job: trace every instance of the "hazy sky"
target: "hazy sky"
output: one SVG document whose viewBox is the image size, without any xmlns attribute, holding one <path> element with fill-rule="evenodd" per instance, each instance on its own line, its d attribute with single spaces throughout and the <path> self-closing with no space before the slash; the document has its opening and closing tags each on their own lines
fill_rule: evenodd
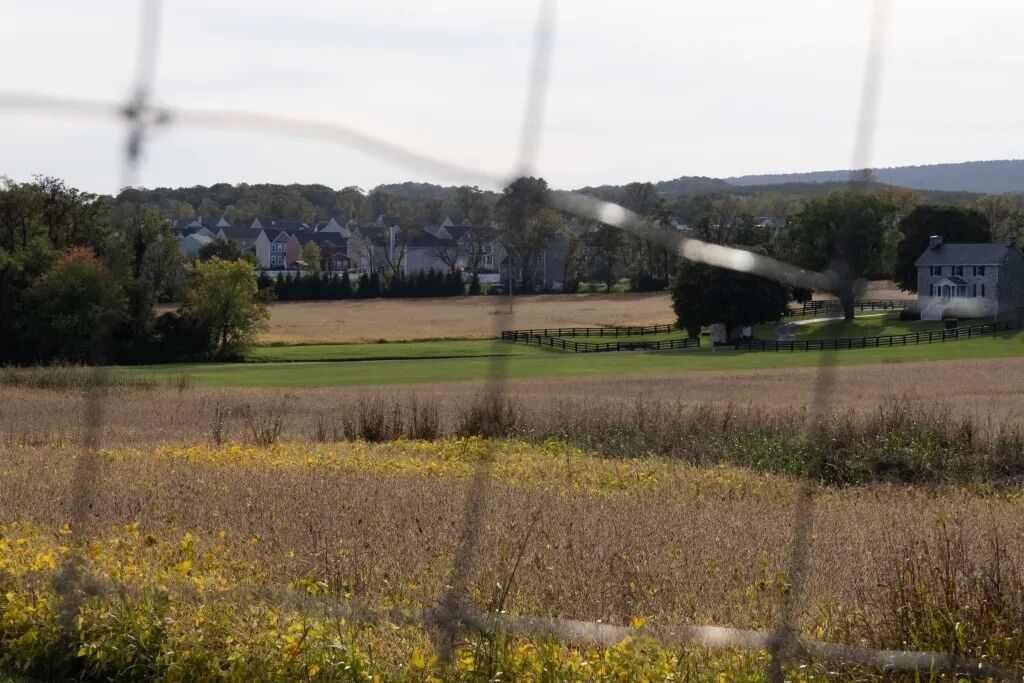
<svg viewBox="0 0 1024 683">
<path fill-rule="evenodd" d="M 700 175 L 718 176 L 847 168 L 851 162 L 872 7 L 867 0 L 746 1 L 564 0 L 558 3 L 549 95 L 535 171 L 559 188 Z M 281 2 L 165 0 L 154 94 L 156 102 L 183 107 L 232 108 L 348 125 L 454 163 L 499 174 L 511 171 L 518 152 L 537 3 L 526 1 L 453 0 Z M 891 0 L 871 163 L 878 166 L 1024 157 L 1024 2 L 1014 1 Z M 0 0 L 0 92 L 25 92 L 122 101 L 131 90 L 141 10 L 136 0 Z M 462 180 L 380 159 L 333 144 L 247 131 L 200 130 L 171 125 L 148 140 L 137 183 L 147 186 L 209 184 L 215 182 L 317 182 L 336 187 L 413 180 L 458 183 Z M 33 172 L 59 176 L 90 191 L 113 192 L 119 186 L 124 123 L 47 117 L 0 110 L 0 173 L 26 180 Z"/>
</svg>

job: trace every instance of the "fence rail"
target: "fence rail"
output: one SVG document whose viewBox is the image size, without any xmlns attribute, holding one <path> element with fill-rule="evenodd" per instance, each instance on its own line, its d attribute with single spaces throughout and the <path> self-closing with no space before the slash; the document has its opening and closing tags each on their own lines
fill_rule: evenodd
<svg viewBox="0 0 1024 683">
<path fill-rule="evenodd" d="M 989 334 L 1020 329 L 1024 328 L 1024 323 L 1016 322 L 998 322 L 986 324 L 922 332 L 882 336 L 856 338 L 784 341 L 746 340 L 735 342 L 736 350 L 763 351 L 807 351 L 836 350 L 889 347 L 941 342 L 972 338 Z"/>
<path fill-rule="evenodd" d="M 679 328 L 672 324 L 659 324 L 661 325 L 610 327 L 582 327 L 515 330 L 502 331 L 501 336 L 502 340 L 517 341 L 521 335 L 562 337 L 573 336 L 600 337 L 639 336 L 648 334 L 669 333 Z"/>
<path fill-rule="evenodd" d="M 573 340 L 551 335 L 539 334 L 529 330 L 522 331 L 506 331 L 502 333 L 502 340 L 529 344 L 580 353 L 646 350 L 667 350 L 700 347 L 700 338 L 683 338 L 663 340 L 638 341 L 590 342 L 578 342 Z"/>
<path fill-rule="evenodd" d="M 794 304 L 786 314 L 786 316 L 793 317 L 826 312 L 837 312 L 842 310 L 841 302 L 837 300 L 816 300 Z M 909 299 L 859 299 L 854 302 L 855 310 L 863 311 L 886 310 L 899 310 L 912 307 L 916 302 Z"/>
</svg>

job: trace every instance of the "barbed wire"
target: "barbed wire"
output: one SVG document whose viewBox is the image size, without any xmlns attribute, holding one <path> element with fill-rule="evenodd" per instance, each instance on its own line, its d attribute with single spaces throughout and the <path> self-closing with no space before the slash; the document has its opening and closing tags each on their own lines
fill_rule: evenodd
<svg viewBox="0 0 1024 683">
<path fill-rule="evenodd" d="M 305 607 L 370 622 L 435 625 L 443 636 L 437 645 L 443 662 L 450 658 L 456 634 L 462 630 L 552 636 L 565 641 L 611 645 L 638 634 L 668 645 L 698 645 L 770 652 L 769 679 L 781 681 L 787 658 L 800 658 L 836 663 L 872 665 L 884 670 L 946 672 L 1021 681 L 1021 676 L 977 660 L 932 652 L 873 650 L 797 637 L 794 621 L 804 588 L 813 534 L 814 484 L 804 485 L 796 499 L 789 562 L 790 588 L 774 628 L 769 631 L 690 625 L 632 628 L 588 621 L 481 613 L 469 609 L 466 595 L 488 507 L 491 457 L 483 457 L 468 485 L 462 527 L 454 555 L 448 588 L 437 607 L 411 614 L 394 610 L 379 612 L 356 603 L 302 598 Z M 540 0 L 534 33 L 517 168 L 507 174 L 464 167 L 342 124 L 234 110 L 154 106 L 151 101 L 162 29 L 160 0 L 143 1 L 134 87 L 125 103 L 18 92 L 0 92 L 0 110 L 59 116 L 123 120 L 127 129 L 123 154 L 122 187 L 135 186 L 149 129 L 162 126 L 240 129 L 332 142 L 389 161 L 468 184 L 500 189 L 516 178 L 531 174 L 539 151 L 554 43 L 556 0 Z M 805 269 L 754 252 L 695 239 L 666 230 L 618 204 L 578 193 L 552 192 L 549 205 L 565 213 L 615 227 L 691 261 L 761 276 L 795 287 L 836 294 L 857 286 L 849 281 L 850 268 L 839 262 L 823 272 Z M 95 354 L 97 386 L 86 395 L 83 447 L 71 485 L 73 542 L 80 547 L 88 531 L 98 475 L 96 453 L 102 442 L 106 396 L 101 353 Z M 888 16 L 888 0 L 875 0 L 854 144 L 853 171 L 867 168 L 871 151 Z M 75 552 L 53 582 L 63 597 L 65 638 L 72 638 L 79 594 L 101 591 L 100 582 L 83 574 L 83 564 Z M 837 391 L 833 355 L 822 352 L 810 410 L 820 417 L 827 415 Z M 508 372 L 504 356 L 493 355 L 488 366 L 488 398 L 500 411 Z M 101 331 L 96 331 L 98 350 L 105 338 Z M 851 173 L 851 183 L 864 179 Z"/>
</svg>

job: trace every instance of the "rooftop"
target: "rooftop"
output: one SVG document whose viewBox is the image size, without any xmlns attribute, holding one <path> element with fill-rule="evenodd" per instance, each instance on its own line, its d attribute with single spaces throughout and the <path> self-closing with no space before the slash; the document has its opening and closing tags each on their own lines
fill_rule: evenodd
<svg viewBox="0 0 1024 683">
<path fill-rule="evenodd" d="M 1011 243 L 960 243 L 941 243 L 937 246 L 929 246 L 915 262 L 915 266 L 922 267 L 948 265 L 998 265 L 1002 263 L 1011 249 L 1017 249 L 1016 245 Z"/>
</svg>

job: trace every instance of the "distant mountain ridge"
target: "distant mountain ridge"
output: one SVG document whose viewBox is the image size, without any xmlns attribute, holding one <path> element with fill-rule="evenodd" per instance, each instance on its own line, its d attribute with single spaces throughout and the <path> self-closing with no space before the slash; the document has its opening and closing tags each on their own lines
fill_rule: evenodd
<svg viewBox="0 0 1024 683">
<path fill-rule="evenodd" d="M 1024 192 L 1024 160 L 992 160 L 892 167 L 871 169 L 874 182 L 920 190 L 953 191 L 984 193 Z M 724 182 L 731 186 L 740 187 L 775 185 L 787 183 L 825 183 L 846 182 L 850 177 L 850 171 L 834 170 L 800 173 L 747 175 L 724 178 Z"/>
<path fill-rule="evenodd" d="M 989 160 L 925 165 L 903 166 L 872 169 L 872 183 L 903 187 L 928 192 L 990 194 L 1024 192 L 1024 160 Z M 848 182 L 852 171 L 831 170 L 797 173 L 759 174 L 717 178 L 702 176 L 681 176 L 675 179 L 652 182 L 659 196 L 668 198 L 709 193 L 728 193 L 757 194 L 772 192 L 818 195 L 827 193 L 834 186 Z M 452 200 L 456 195 L 457 187 L 420 182 L 405 182 L 378 185 L 375 191 L 413 199 L 431 199 Z M 575 191 L 616 201 L 620 200 L 625 185 L 607 185 L 581 187 Z M 497 193 L 487 192 L 488 197 L 495 198 Z"/>
</svg>

